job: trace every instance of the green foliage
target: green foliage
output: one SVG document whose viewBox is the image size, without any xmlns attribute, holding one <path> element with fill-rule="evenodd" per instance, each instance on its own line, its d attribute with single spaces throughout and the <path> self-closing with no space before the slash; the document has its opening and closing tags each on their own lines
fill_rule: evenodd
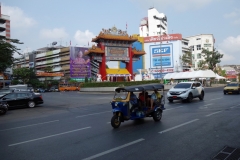
<svg viewBox="0 0 240 160">
<path fill-rule="evenodd" d="M 85 83 L 88 83 L 88 77 L 85 77 Z"/>
<path fill-rule="evenodd" d="M 17 69 L 13 69 L 13 77 L 16 79 L 20 80 L 25 84 L 27 83 L 31 76 L 32 77 L 34 75 L 33 70 L 32 70 L 28 68 L 15 68 Z"/>
<path fill-rule="evenodd" d="M 180 55 L 180 59 L 182 60 L 183 65 L 192 65 L 192 52 L 190 51 L 191 52 L 185 52 L 181 57 Z"/>
<path fill-rule="evenodd" d="M 21 84 L 21 82 L 19 80 L 15 79 L 11 81 L 11 84 L 14 85 Z"/>
<path fill-rule="evenodd" d="M 73 80 L 72 79 L 67 82 L 71 84 L 78 83 L 78 81 L 74 80 Z"/>
<path fill-rule="evenodd" d="M 55 80 L 54 80 L 49 83 L 53 86 L 58 86 L 59 85 L 59 81 Z"/>
<path fill-rule="evenodd" d="M 44 84 L 37 79 L 31 79 L 28 81 L 28 85 L 29 84 L 34 88 L 39 88 L 42 87 L 40 88 L 44 87 Z"/>
<path fill-rule="evenodd" d="M 14 39 L 0 38 L 0 56 L 1 54 L 0 59 L 0 72 L 4 72 L 8 67 L 11 67 L 14 61 L 14 56 L 13 58 L 14 53 L 19 53 L 17 54 L 21 55 L 21 53 L 17 51 L 20 50 L 15 46 L 11 44 L 13 43 L 20 44 L 24 44 L 18 41 L 20 40 Z"/>
<path fill-rule="evenodd" d="M 202 56 L 203 56 L 205 60 L 205 64 L 207 64 L 208 68 L 211 70 L 215 70 L 217 64 L 221 62 L 221 58 L 223 57 L 223 54 L 220 54 L 214 47 L 213 51 L 205 50 L 207 49 L 202 48 Z"/>
<path fill-rule="evenodd" d="M 50 66 L 48 66 L 44 68 L 44 71 L 47 72 L 51 72 L 52 71 L 52 67 Z"/>
<path fill-rule="evenodd" d="M 112 87 L 127 86 L 137 85 L 146 84 L 155 83 L 159 83 L 159 80 L 153 80 L 149 81 L 138 81 L 122 82 L 96 82 L 88 83 L 84 83 L 80 86 L 83 88 L 98 87 Z"/>
</svg>

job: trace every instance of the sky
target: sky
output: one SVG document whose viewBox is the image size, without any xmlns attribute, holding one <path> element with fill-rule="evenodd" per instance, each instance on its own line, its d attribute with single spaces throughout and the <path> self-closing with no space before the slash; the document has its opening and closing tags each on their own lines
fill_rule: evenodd
<svg viewBox="0 0 240 160">
<path fill-rule="evenodd" d="M 107 29 L 115 26 L 119 29 L 126 30 L 126 23 L 128 35 L 139 34 L 139 25 L 142 18 L 147 16 L 148 8 L 155 7 L 160 13 L 164 13 L 167 17 L 168 21 L 168 31 L 171 33 L 181 33 L 183 37 L 193 36 L 200 34 L 213 34 L 215 38 L 215 47 L 220 53 L 224 55 L 221 61 L 220 65 L 233 64 L 240 65 L 240 0 L 123 0 L 119 1 L 107 0 L 103 1 L 95 0 L 70 0 L 66 1 L 52 0 L 1 0 L 2 14 L 10 16 L 11 38 L 19 40 L 25 44 L 17 45 L 21 53 L 30 52 L 43 47 L 51 46 L 53 42 L 57 42 L 57 45 L 67 46 L 71 45 L 81 47 L 87 47 L 92 45 L 91 40 L 101 32 L 102 28 Z"/>
</svg>

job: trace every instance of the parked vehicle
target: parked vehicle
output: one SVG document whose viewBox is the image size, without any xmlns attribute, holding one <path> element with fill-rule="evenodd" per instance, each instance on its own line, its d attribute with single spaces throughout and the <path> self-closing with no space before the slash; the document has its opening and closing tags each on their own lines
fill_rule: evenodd
<svg viewBox="0 0 240 160">
<path fill-rule="evenodd" d="M 49 92 L 58 92 L 59 90 L 57 86 L 52 86 L 49 90 Z"/>
<path fill-rule="evenodd" d="M 235 93 L 240 94 L 240 83 L 234 82 L 232 82 L 228 84 L 224 87 L 223 92 L 225 94 L 230 94 Z"/>
<path fill-rule="evenodd" d="M 7 108 L 19 107 L 26 106 L 32 108 L 36 106 L 38 104 L 42 104 L 44 102 L 41 94 L 40 93 L 36 93 L 27 91 L 23 91 L 19 92 L 9 93 L 1 97 L 0 98 L 0 102 L 4 102 L 8 104 L 10 106 Z"/>
<path fill-rule="evenodd" d="M 9 93 L 12 93 L 14 90 L 7 88 L 4 88 L 0 89 L 0 97 L 1 97 Z"/>
<path fill-rule="evenodd" d="M 169 102 L 173 102 L 175 100 L 188 100 L 186 101 L 191 102 L 193 98 L 200 98 L 198 99 L 203 100 L 205 94 L 204 89 L 201 83 L 199 82 L 181 82 L 179 83 L 170 89 L 167 93 L 167 100 L 168 98 Z"/>
<path fill-rule="evenodd" d="M 4 102 L 0 102 L 0 115 L 3 115 L 7 113 L 8 109 L 8 104 Z"/>
<path fill-rule="evenodd" d="M 129 120 L 133 120 L 140 119 L 148 117 L 152 117 L 154 121 L 160 121 L 162 117 L 162 114 L 164 106 L 164 85 L 160 84 L 147 84 L 145 85 L 140 85 L 125 87 L 116 88 L 115 90 L 115 94 L 112 101 L 110 102 L 112 107 L 113 116 L 111 120 L 111 124 L 113 128 L 118 128 L 122 122 Z M 138 102 L 136 105 L 132 105 L 131 102 L 131 94 L 134 94 L 134 92 L 138 92 L 136 93 L 142 92 L 145 96 L 147 91 L 153 91 L 156 90 L 162 90 L 162 98 L 157 100 L 153 105 L 153 108 L 151 109 L 144 97 L 144 99 L 142 103 L 141 104 L 138 98 Z"/>
</svg>

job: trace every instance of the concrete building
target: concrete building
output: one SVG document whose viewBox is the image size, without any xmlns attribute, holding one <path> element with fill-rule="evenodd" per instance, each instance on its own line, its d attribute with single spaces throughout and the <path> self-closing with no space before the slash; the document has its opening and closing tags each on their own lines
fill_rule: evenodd
<svg viewBox="0 0 240 160">
<path fill-rule="evenodd" d="M 154 8 L 150 8 L 148 11 L 148 16 L 143 18 L 140 23 L 139 29 L 140 37 L 143 37 L 154 36 L 168 34 L 167 18 L 165 14 L 164 13 L 160 13 Z M 164 18 L 166 20 L 159 20 L 154 18 L 154 16 L 155 16 L 162 19 Z M 160 30 L 161 28 L 161 32 L 160 34 Z"/>
<path fill-rule="evenodd" d="M 188 45 L 192 50 L 193 63 L 192 67 L 196 69 L 198 68 L 198 65 L 201 60 L 204 60 L 204 58 L 201 53 L 202 52 L 202 48 L 206 49 L 210 51 L 213 51 L 215 40 L 213 34 L 198 34 L 200 35 L 188 36 L 190 37 L 185 37 L 185 39 L 189 40 L 189 44 Z"/>
<path fill-rule="evenodd" d="M 10 16 L 2 14 L 1 11 L 1 3 L 0 5 L 0 37 L 9 38 L 10 38 Z"/>
<path fill-rule="evenodd" d="M 53 46 L 51 47 L 44 47 L 32 52 L 26 53 L 21 57 L 17 58 L 16 59 L 14 63 L 14 68 L 23 68 L 21 67 L 33 68 L 40 81 L 51 80 L 62 80 L 64 81 L 70 78 L 70 47 L 57 46 Z M 91 62 L 91 78 L 96 78 L 96 76 L 98 69 L 98 65 L 93 62 Z M 45 72 L 45 69 L 51 67 L 51 71 L 47 74 L 39 74 L 41 71 L 41 73 Z M 75 79 L 79 81 L 84 81 L 84 78 L 80 79 Z M 60 75 L 63 74 L 63 76 L 53 76 L 56 75 Z"/>
</svg>

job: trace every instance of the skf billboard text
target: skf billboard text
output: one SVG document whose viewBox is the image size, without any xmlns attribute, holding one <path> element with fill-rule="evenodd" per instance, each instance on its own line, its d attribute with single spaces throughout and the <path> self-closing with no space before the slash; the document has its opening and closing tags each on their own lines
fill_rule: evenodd
<svg viewBox="0 0 240 160">
<path fill-rule="evenodd" d="M 153 56 L 155 54 L 170 54 L 170 47 L 160 47 L 162 48 L 158 47 L 160 48 L 152 48 L 152 52 Z"/>
</svg>

